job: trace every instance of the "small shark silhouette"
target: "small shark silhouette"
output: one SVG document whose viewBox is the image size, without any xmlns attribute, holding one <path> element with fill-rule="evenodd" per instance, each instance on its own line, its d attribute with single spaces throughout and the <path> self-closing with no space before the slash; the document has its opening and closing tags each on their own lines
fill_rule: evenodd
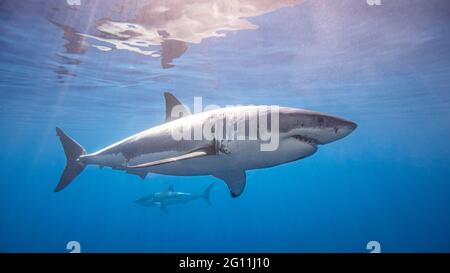
<svg viewBox="0 0 450 273">
<path fill-rule="evenodd" d="M 210 192 L 214 184 L 210 184 L 204 191 L 203 194 L 194 194 L 174 191 L 174 186 L 172 183 L 165 192 L 156 192 L 133 201 L 137 204 L 147 207 L 158 207 L 163 211 L 168 213 L 167 206 L 170 205 L 185 203 L 202 198 L 209 204 L 211 205 L 210 198 Z"/>
</svg>

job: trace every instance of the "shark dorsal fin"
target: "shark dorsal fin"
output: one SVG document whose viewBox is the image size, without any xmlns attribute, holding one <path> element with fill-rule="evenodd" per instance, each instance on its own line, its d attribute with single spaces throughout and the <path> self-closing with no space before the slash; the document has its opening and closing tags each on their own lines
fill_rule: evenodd
<svg viewBox="0 0 450 273">
<path fill-rule="evenodd" d="M 168 192 L 173 192 L 174 190 L 174 186 L 172 183 L 167 189 Z"/>
<path fill-rule="evenodd" d="M 185 116 L 191 115 L 191 113 L 188 108 L 181 103 L 174 95 L 169 92 L 165 92 L 164 94 L 166 105 L 166 118 L 165 122 L 169 122 Z M 172 117 L 172 109 L 176 106 L 180 107 L 178 112 L 183 112 L 181 117 Z"/>
</svg>

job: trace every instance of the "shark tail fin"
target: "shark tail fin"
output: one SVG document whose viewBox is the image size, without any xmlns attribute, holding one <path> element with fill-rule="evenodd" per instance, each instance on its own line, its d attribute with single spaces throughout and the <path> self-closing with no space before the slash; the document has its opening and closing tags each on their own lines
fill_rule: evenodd
<svg viewBox="0 0 450 273">
<path fill-rule="evenodd" d="M 210 184 L 204 191 L 203 196 L 206 202 L 210 205 L 211 205 L 210 197 L 210 193 L 212 188 L 214 184 Z"/>
<path fill-rule="evenodd" d="M 73 179 L 79 175 L 84 169 L 86 165 L 78 161 L 80 156 L 86 154 L 86 150 L 79 144 L 74 140 L 65 134 L 60 128 L 56 128 L 56 134 L 59 138 L 64 150 L 65 155 L 67 160 L 65 168 L 62 174 L 58 184 L 54 191 L 57 192 L 63 189 L 71 183 Z"/>
</svg>

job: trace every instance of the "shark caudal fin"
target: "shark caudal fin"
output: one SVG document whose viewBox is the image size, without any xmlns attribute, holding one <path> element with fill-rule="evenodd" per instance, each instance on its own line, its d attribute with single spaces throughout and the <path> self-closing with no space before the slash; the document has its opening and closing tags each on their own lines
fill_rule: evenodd
<svg viewBox="0 0 450 273">
<path fill-rule="evenodd" d="M 85 169 L 85 165 L 77 160 L 82 155 L 86 154 L 86 150 L 79 144 L 74 140 L 68 136 L 60 129 L 56 127 L 56 134 L 60 139 L 62 145 L 66 156 L 67 162 L 64 170 L 59 181 L 59 182 L 54 191 L 57 192 L 63 189 L 70 184 L 75 177 L 76 177 Z"/>
<path fill-rule="evenodd" d="M 204 191 L 203 196 L 206 202 L 210 205 L 211 205 L 210 197 L 210 193 L 212 188 L 214 184 L 210 184 Z"/>
</svg>

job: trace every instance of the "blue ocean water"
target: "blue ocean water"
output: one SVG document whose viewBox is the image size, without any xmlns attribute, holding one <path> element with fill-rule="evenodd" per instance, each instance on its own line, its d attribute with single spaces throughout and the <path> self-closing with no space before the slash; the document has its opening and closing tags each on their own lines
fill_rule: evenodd
<svg viewBox="0 0 450 273">
<path fill-rule="evenodd" d="M 368 241 L 379 241 L 382 252 L 450 252 L 450 5 L 447 1 L 381 0 L 381 5 L 369 5 L 363 0 L 331 1 L 143 1 L 16 1 L 2 0 L 0 8 L 0 252 L 66 252 L 67 241 L 78 241 L 84 252 L 365 252 Z M 144 180 L 120 171 L 88 167 L 66 190 L 53 192 L 67 160 L 54 130 L 58 126 L 92 152 L 140 131 L 162 123 L 165 114 L 163 92 L 169 90 L 190 107 L 195 96 L 201 96 L 205 105 L 272 104 L 310 109 L 344 117 L 358 123 L 358 128 L 348 137 L 321 147 L 317 153 L 306 159 L 267 169 L 247 171 L 247 187 L 241 197 L 232 200 L 225 183 L 213 177 L 180 177 L 151 174 Z M 169 208 L 169 213 L 136 205 L 133 200 L 153 192 L 165 190 L 172 183 L 178 191 L 200 193 L 211 183 L 215 183 L 211 196 L 212 207 L 201 200 Z M 212 11 L 205 3 L 216 3 Z"/>
</svg>

